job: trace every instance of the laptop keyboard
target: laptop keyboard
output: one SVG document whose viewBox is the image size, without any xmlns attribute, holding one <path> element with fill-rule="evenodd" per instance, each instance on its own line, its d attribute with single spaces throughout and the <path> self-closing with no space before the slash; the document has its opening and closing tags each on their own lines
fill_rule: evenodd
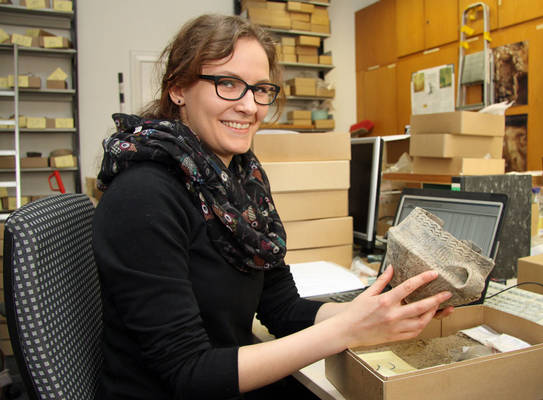
<svg viewBox="0 0 543 400">
<path fill-rule="evenodd" d="M 366 288 L 357 289 L 348 291 L 333 293 L 322 295 L 308 297 L 308 299 L 326 302 L 347 302 L 351 301 L 365 290 Z"/>
<path fill-rule="evenodd" d="M 543 325 L 543 295 L 518 288 L 513 288 L 484 301 L 484 305 L 530 320 Z M 487 290 L 486 298 L 508 287 L 491 281 Z"/>
</svg>

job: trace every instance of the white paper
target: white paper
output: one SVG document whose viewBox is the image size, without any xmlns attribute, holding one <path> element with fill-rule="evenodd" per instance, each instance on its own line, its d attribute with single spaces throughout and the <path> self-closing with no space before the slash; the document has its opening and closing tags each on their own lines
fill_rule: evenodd
<svg viewBox="0 0 543 400">
<path fill-rule="evenodd" d="M 526 348 L 531 346 L 530 344 L 522 340 L 507 334 L 501 334 L 496 332 L 487 326 L 481 325 L 476 327 L 459 331 L 484 345 L 491 347 L 500 352 L 512 351 Z"/>
<path fill-rule="evenodd" d="M 413 73 L 411 80 L 411 98 L 412 114 L 425 114 L 445 112 L 450 112 L 455 110 L 454 97 L 454 64 L 448 64 L 422 70 Z"/>
<path fill-rule="evenodd" d="M 359 289 L 365 287 L 362 282 L 355 274 L 343 267 L 331 262 L 322 261 L 317 262 L 299 263 L 290 265 L 291 271 L 299 293 L 301 297 L 306 297 Z"/>
</svg>

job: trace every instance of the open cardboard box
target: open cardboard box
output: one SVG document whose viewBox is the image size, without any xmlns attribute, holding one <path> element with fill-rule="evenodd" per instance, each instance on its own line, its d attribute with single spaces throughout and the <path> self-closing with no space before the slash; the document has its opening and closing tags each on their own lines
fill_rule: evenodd
<svg viewBox="0 0 543 400">
<path fill-rule="evenodd" d="M 390 377 L 384 377 L 374 370 L 350 349 L 326 359 L 325 364 L 326 377 L 347 399 L 382 400 L 486 399 L 543 399 L 543 375 L 541 369 L 543 362 L 543 326 L 516 316 L 481 305 L 456 308 L 454 313 L 441 321 L 433 320 L 418 338 L 444 337 L 454 334 L 460 330 L 484 324 L 501 333 L 505 333 L 526 341 L 533 346 L 526 349 L 480 357 L 473 359 L 427 368 Z"/>
</svg>

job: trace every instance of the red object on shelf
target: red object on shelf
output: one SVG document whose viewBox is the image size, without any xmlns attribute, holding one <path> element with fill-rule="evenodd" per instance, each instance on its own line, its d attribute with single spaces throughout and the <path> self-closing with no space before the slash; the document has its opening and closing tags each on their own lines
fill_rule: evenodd
<svg viewBox="0 0 543 400">
<path fill-rule="evenodd" d="M 360 135 L 361 136 L 367 134 L 371 132 L 374 126 L 373 122 L 369 120 L 363 120 L 359 122 L 354 124 L 350 126 L 350 132 L 352 136 Z"/>
<path fill-rule="evenodd" d="M 62 181 L 60 173 L 58 170 L 54 170 L 52 174 L 49 175 L 48 179 L 49 185 L 51 190 L 55 191 L 59 191 L 60 193 L 65 194 L 66 193 L 65 188 Z M 52 180 L 54 177 L 57 184 L 57 187 L 53 187 Z"/>
</svg>

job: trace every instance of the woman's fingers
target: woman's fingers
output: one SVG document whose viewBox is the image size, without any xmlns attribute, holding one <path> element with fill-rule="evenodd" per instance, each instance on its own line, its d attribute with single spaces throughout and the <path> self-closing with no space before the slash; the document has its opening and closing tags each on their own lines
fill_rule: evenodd
<svg viewBox="0 0 543 400">
<path fill-rule="evenodd" d="M 404 282 L 397 286 L 392 290 L 389 293 L 395 301 L 400 302 L 410 294 L 422 286 L 430 282 L 438 277 L 438 273 L 434 271 L 426 271 L 424 272 L 404 281 Z"/>
<path fill-rule="evenodd" d="M 402 307 L 402 311 L 403 315 L 407 318 L 414 318 L 424 314 L 433 309 L 432 317 L 434 315 L 438 308 L 440 304 L 450 299 L 452 295 L 451 292 L 445 291 L 418 301 L 413 303 L 410 303 Z"/>
<path fill-rule="evenodd" d="M 371 296 L 380 294 L 388 284 L 392 278 L 393 274 L 393 269 L 391 265 L 388 265 L 384 272 L 383 272 L 371 286 L 362 293 L 364 293 Z"/>
</svg>

